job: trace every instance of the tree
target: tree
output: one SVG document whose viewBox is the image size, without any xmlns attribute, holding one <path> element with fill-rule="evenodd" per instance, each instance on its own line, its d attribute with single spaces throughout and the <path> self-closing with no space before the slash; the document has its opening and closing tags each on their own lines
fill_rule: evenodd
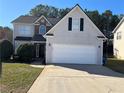
<svg viewBox="0 0 124 93">
<path fill-rule="evenodd" d="M 54 7 L 46 5 L 45 5 L 39 4 L 41 5 L 37 5 L 35 8 L 31 9 L 30 13 L 28 14 L 32 16 L 37 16 L 38 17 L 42 15 L 46 16 L 47 17 L 57 17 L 58 13 L 58 9 Z"/>
<path fill-rule="evenodd" d="M 13 53 L 13 46 L 11 42 L 7 40 L 3 40 L 1 41 L 0 42 L 0 55 L 2 60 L 5 60 L 10 59 L 10 58 Z"/>
<path fill-rule="evenodd" d="M 106 10 L 103 14 L 102 12 L 101 18 L 101 22 L 102 26 L 101 24 L 101 29 L 108 39 L 109 38 L 113 38 L 111 37 L 112 33 L 112 32 L 119 22 L 120 21 L 117 15 L 113 15 L 112 11 L 108 10 Z"/>
<path fill-rule="evenodd" d="M 22 44 L 22 46 L 21 44 L 17 50 L 17 55 L 19 56 L 19 60 L 27 62 L 29 62 L 33 60 L 31 59 L 35 57 L 35 46 L 32 44 Z"/>
<path fill-rule="evenodd" d="M 86 11 L 85 9 L 86 13 L 96 25 L 97 26 L 98 26 L 100 30 L 100 23 L 101 25 L 100 21 L 101 23 L 100 16 L 100 15 L 98 11 L 97 10 L 93 11 Z"/>
<path fill-rule="evenodd" d="M 13 37 L 12 39 L 13 36 L 13 32 L 12 29 L 8 27 L 4 27 L 0 26 L 0 39 L 6 39 L 12 42 Z"/>
<path fill-rule="evenodd" d="M 62 17 L 66 15 L 64 14 L 66 14 L 71 10 L 69 8 L 63 9 L 59 9 L 52 6 L 45 5 L 39 4 L 41 5 L 38 5 L 32 9 L 30 10 L 29 15 L 33 16 L 37 16 L 38 17 L 42 15 L 44 15 L 46 17 L 52 17 L 55 18 L 53 17 L 57 18 L 60 17 L 58 18 L 62 18 Z"/>
<path fill-rule="evenodd" d="M 67 9 L 61 9 L 60 8 L 58 17 L 61 18 L 65 16 L 71 9 L 69 8 L 65 8 Z"/>
</svg>

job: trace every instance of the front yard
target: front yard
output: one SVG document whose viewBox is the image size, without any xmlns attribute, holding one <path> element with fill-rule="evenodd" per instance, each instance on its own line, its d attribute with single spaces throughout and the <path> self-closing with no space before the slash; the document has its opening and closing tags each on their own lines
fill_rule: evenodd
<svg viewBox="0 0 124 93">
<path fill-rule="evenodd" d="M 41 68 L 35 68 L 31 67 L 27 64 L 13 63 L 3 63 L 3 67 L 2 71 L 3 69 L 2 75 L 2 79 L 0 79 L 0 89 L 2 92 L 0 93 L 26 93 L 36 79 L 43 69 Z"/>
<path fill-rule="evenodd" d="M 124 60 L 119 60 L 115 58 L 108 58 L 108 61 L 106 65 L 104 65 L 113 70 L 124 74 Z"/>
</svg>

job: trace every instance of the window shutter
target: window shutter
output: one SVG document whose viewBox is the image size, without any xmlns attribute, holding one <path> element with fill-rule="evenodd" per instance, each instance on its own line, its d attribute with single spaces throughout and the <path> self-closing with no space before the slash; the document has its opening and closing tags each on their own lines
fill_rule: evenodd
<svg viewBox="0 0 124 93">
<path fill-rule="evenodd" d="M 80 18 L 80 31 L 83 31 L 84 29 L 84 19 L 82 18 Z"/>
<path fill-rule="evenodd" d="M 71 31 L 72 31 L 72 19 L 73 18 L 69 17 L 68 22 L 68 30 Z"/>
</svg>

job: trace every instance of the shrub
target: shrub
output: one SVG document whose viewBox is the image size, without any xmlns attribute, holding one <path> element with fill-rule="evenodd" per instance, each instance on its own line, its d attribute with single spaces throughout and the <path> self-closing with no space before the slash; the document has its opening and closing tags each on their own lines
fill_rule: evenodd
<svg viewBox="0 0 124 93">
<path fill-rule="evenodd" d="M 22 44 L 22 46 L 21 44 L 17 50 L 17 54 L 19 57 L 20 62 L 21 61 L 28 62 L 32 61 L 32 57 L 33 59 L 35 55 L 35 49 L 34 45 L 30 44 Z"/>
<path fill-rule="evenodd" d="M 7 40 L 2 40 L 0 43 L 0 56 L 2 60 L 6 60 L 10 59 L 10 58 L 13 53 L 13 46 L 11 42 Z"/>
</svg>

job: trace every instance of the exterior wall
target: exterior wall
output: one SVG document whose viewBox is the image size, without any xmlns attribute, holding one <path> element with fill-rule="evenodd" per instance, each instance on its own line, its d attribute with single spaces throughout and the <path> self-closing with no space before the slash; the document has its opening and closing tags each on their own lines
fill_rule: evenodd
<svg viewBox="0 0 124 93">
<path fill-rule="evenodd" d="M 124 21 L 114 34 L 114 42 L 113 40 L 114 44 L 114 56 L 118 58 L 119 59 L 124 59 L 124 30 L 123 32 L 124 28 Z M 121 32 L 121 39 L 117 40 L 117 33 L 120 32 Z"/>
<path fill-rule="evenodd" d="M 55 44 L 61 44 L 78 45 L 91 45 L 96 46 L 97 50 L 97 55 L 98 53 L 97 58 L 98 64 L 101 64 L 102 62 L 103 46 L 103 40 L 97 38 L 97 36 L 103 36 L 103 35 L 96 27 L 86 15 L 82 11 L 79 7 L 77 7 L 74 9 L 65 16 L 67 17 L 65 17 L 54 27 L 48 32 L 55 35 L 53 36 L 47 36 L 46 39 L 47 37 L 46 52 L 46 61 L 47 63 L 51 62 L 52 58 L 52 45 Z M 84 18 L 84 31 L 68 31 L 68 18 L 71 17 L 72 17 L 72 22 L 74 17 L 75 18 L 76 18 L 80 20 L 80 18 Z"/>
<path fill-rule="evenodd" d="M 15 23 L 17 24 L 13 24 L 14 28 L 14 37 L 13 35 L 14 39 L 16 36 L 23 36 L 21 35 L 20 32 L 20 26 L 30 26 L 31 31 L 30 29 L 30 35 L 22 35 L 24 36 L 31 37 L 34 35 L 34 25 L 32 24 L 19 23 Z"/>
<path fill-rule="evenodd" d="M 14 29 L 13 34 L 13 44 L 15 49 L 15 53 L 17 49 L 21 44 L 27 43 L 31 43 L 31 41 L 15 41 L 14 39 L 18 36 L 32 37 L 36 34 L 39 34 L 39 28 L 41 24 L 42 26 L 42 24 L 46 26 L 46 33 L 49 29 L 50 31 L 51 25 L 42 17 L 39 21 L 35 23 L 37 25 L 32 24 L 20 23 L 14 23 L 13 26 Z M 30 32 L 32 34 L 28 35 L 22 35 L 20 34 L 21 30 L 20 31 L 20 26 L 30 26 L 31 29 Z M 44 22 L 41 21 L 44 20 Z"/>
<path fill-rule="evenodd" d="M 35 27 L 35 34 L 39 34 L 39 28 L 41 25 L 45 25 L 46 27 L 46 33 L 49 29 L 50 30 L 51 27 L 49 23 L 42 17 L 39 21 L 34 24 L 36 24 Z M 44 33 L 43 32 L 43 34 L 44 34 Z"/>
<path fill-rule="evenodd" d="M 39 25 L 35 25 L 35 34 L 39 34 L 39 28 L 41 24 Z M 46 32 L 48 32 L 50 30 L 51 26 L 46 26 Z"/>
<path fill-rule="evenodd" d="M 21 35 L 20 32 L 20 26 L 26 25 L 31 27 L 30 34 L 31 35 L 22 35 L 26 37 L 32 37 L 34 34 L 34 25 L 32 24 L 18 23 L 14 24 L 13 25 L 14 30 L 13 33 L 13 43 L 15 51 L 16 53 L 17 47 L 26 42 L 27 43 L 31 42 L 29 41 L 25 42 L 27 41 L 15 41 L 14 39 L 18 36 L 23 36 Z"/>
</svg>

